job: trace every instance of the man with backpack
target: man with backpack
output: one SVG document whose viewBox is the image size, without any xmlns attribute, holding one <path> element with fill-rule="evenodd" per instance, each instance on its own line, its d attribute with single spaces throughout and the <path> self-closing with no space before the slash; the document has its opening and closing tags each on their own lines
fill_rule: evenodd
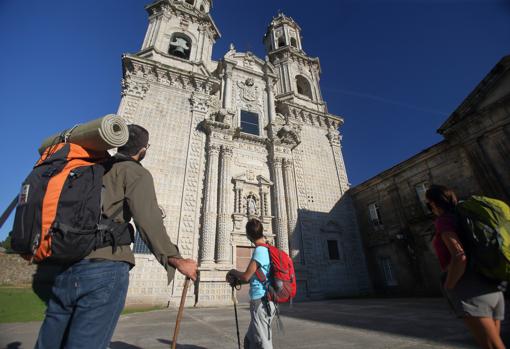
<svg viewBox="0 0 510 349">
<path fill-rule="evenodd" d="M 129 270 L 136 263 L 129 244 L 132 237 L 127 241 L 116 237 L 115 229 L 106 230 L 112 238 L 101 239 L 110 242 L 110 246 L 96 248 L 86 257 L 74 263 L 62 266 L 61 270 L 56 276 L 44 321 L 41 327 L 36 347 L 40 349 L 71 348 L 107 348 L 124 305 L 128 287 Z M 142 239 L 167 272 L 169 284 L 172 280 L 176 269 L 189 278 L 196 280 L 197 264 L 194 260 L 181 258 L 176 245 L 171 242 L 164 226 L 161 211 L 158 205 L 152 175 L 140 163 L 149 148 L 149 132 L 139 125 L 129 125 L 129 141 L 119 149 L 112 161 L 107 161 L 103 178 L 102 215 L 109 218 L 106 221 L 123 230 L 132 218 Z"/>
<path fill-rule="evenodd" d="M 262 223 L 256 219 L 250 219 L 246 225 L 246 236 L 255 246 L 251 261 L 244 272 L 233 269 L 227 273 L 226 279 L 232 287 L 244 283 L 249 283 L 250 309 L 251 321 L 244 340 L 244 349 L 272 349 L 272 331 L 271 327 L 273 319 L 277 311 L 277 302 L 289 302 L 296 294 L 296 282 L 293 264 L 291 259 L 285 252 L 267 244 L 264 237 Z"/>
</svg>

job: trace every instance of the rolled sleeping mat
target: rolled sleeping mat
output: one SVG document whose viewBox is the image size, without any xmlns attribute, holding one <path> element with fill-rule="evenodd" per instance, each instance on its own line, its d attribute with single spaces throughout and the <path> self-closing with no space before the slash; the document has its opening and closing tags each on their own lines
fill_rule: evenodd
<svg viewBox="0 0 510 349">
<path fill-rule="evenodd" d="M 44 150 L 50 146 L 66 141 L 72 143 L 77 144 L 88 150 L 100 151 L 104 151 L 122 146 L 127 143 L 129 135 L 127 124 L 123 118 L 114 114 L 109 114 L 101 118 L 91 121 L 87 123 L 78 125 L 70 129 L 61 132 L 45 139 L 38 150 L 42 156 Z"/>
</svg>

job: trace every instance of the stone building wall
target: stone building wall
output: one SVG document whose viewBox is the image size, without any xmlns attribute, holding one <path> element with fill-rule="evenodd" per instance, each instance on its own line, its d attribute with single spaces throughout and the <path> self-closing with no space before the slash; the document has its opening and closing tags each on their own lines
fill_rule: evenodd
<svg viewBox="0 0 510 349">
<path fill-rule="evenodd" d="M 33 264 L 31 265 L 25 260 L 16 254 L 12 254 L 0 253 L 0 285 L 9 285 L 20 286 L 31 285 L 33 276 L 36 271 L 36 265 Z"/>
<path fill-rule="evenodd" d="M 183 256 L 196 259 L 199 264 L 199 280 L 188 292 L 187 304 L 210 305 L 230 304 L 231 291 L 224 279 L 226 272 L 234 267 L 243 268 L 251 247 L 243 229 L 248 219 L 257 218 L 263 222 L 267 239 L 292 256 L 296 264 L 300 298 L 319 298 L 366 293 L 370 287 L 352 205 L 342 198 L 348 187 L 347 175 L 341 151 L 341 137 L 339 131 L 344 119 L 328 112 L 322 99 L 319 83 L 320 66 L 318 58 L 309 57 L 301 48 L 300 28 L 292 19 L 282 14 L 275 17 L 268 28 L 267 38 L 285 32 L 291 42 L 276 46 L 269 45 L 267 59 L 261 59 L 249 52 L 237 52 L 233 44 L 220 61 L 211 60 L 211 49 L 219 33 L 208 11 L 212 5 L 209 0 L 197 1 L 192 5 L 180 0 L 159 0 L 148 5 L 149 25 L 141 51 L 123 56 L 122 98 L 118 113 L 128 121 L 146 127 L 150 134 L 150 148 L 143 163 L 152 173 L 167 232 Z M 134 251 L 137 265 L 131 272 L 127 303 L 167 304 L 179 302 L 184 279 L 180 273 L 169 286 L 163 269 L 141 241 L 135 241 Z"/>
<path fill-rule="evenodd" d="M 474 195 L 484 195 L 510 202 L 510 163 L 507 158 L 510 153 L 509 131 L 510 127 L 510 57 L 504 57 L 437 131 L 445 137 L 443 141 L 363 183 L 350 189 L 348 193 L 355 205 L 374 290 L 381 295 L 439 295 L 439 266 L 431 244 L 434 229 L 432 224 L 434 217 L 425 207 L 422 194 L 429 184 L 436 183 L 450 186 L 461 199 Z M 373 222 L 368 209 L 371 204 L 377 204 L 381 222 Z"/>
</svg>

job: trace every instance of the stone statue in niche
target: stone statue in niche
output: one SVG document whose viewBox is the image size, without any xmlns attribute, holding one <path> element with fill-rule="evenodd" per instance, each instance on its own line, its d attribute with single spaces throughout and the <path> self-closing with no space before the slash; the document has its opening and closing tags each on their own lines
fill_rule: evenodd
<svg viewBox="0 0 510 349">
<path fill-rule="evenodd" d="M 251 196 L 247 198 L 247 212 L 248 216 L 252 216 L 256 215 L 257 209 L 256 203 L 255 199 Z"/>
</svg>

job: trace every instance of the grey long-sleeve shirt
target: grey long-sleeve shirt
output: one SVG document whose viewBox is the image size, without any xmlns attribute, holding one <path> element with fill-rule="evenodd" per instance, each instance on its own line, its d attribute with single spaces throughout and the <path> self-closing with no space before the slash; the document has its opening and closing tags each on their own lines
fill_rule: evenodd
<svg viewBox="0 0 510 349">
<path fill-rule="evenodd" d="M 105 174 L 103 178 L 104 191 L 103 196 L 103 211 L 109 218 L 122 204 L 124 209 L 114 220 L 120 223 L 128 222 L 133 219 L 142 239 L 160 263 L 166 268 L 169 282 L 173 279 L 176 270 L 168 262 L 168 257 L 176 257 L 181 258 L 177 246 L 171 242 L 164 226 L 161 211 L 158 205 L 152 175 L 137 161 L 127 161 L 115 162 L 110 171 Z M 124 261 L 134 266 L 135 262 L 134 255 L 129 246 L 118 246 L 114 254 L 111 247 L 101 248 L 91 253 L 87 258 L 93 258 L 120 261 Z M 115 156 L 122 157 L 122 153 Z"/>
</svg>

